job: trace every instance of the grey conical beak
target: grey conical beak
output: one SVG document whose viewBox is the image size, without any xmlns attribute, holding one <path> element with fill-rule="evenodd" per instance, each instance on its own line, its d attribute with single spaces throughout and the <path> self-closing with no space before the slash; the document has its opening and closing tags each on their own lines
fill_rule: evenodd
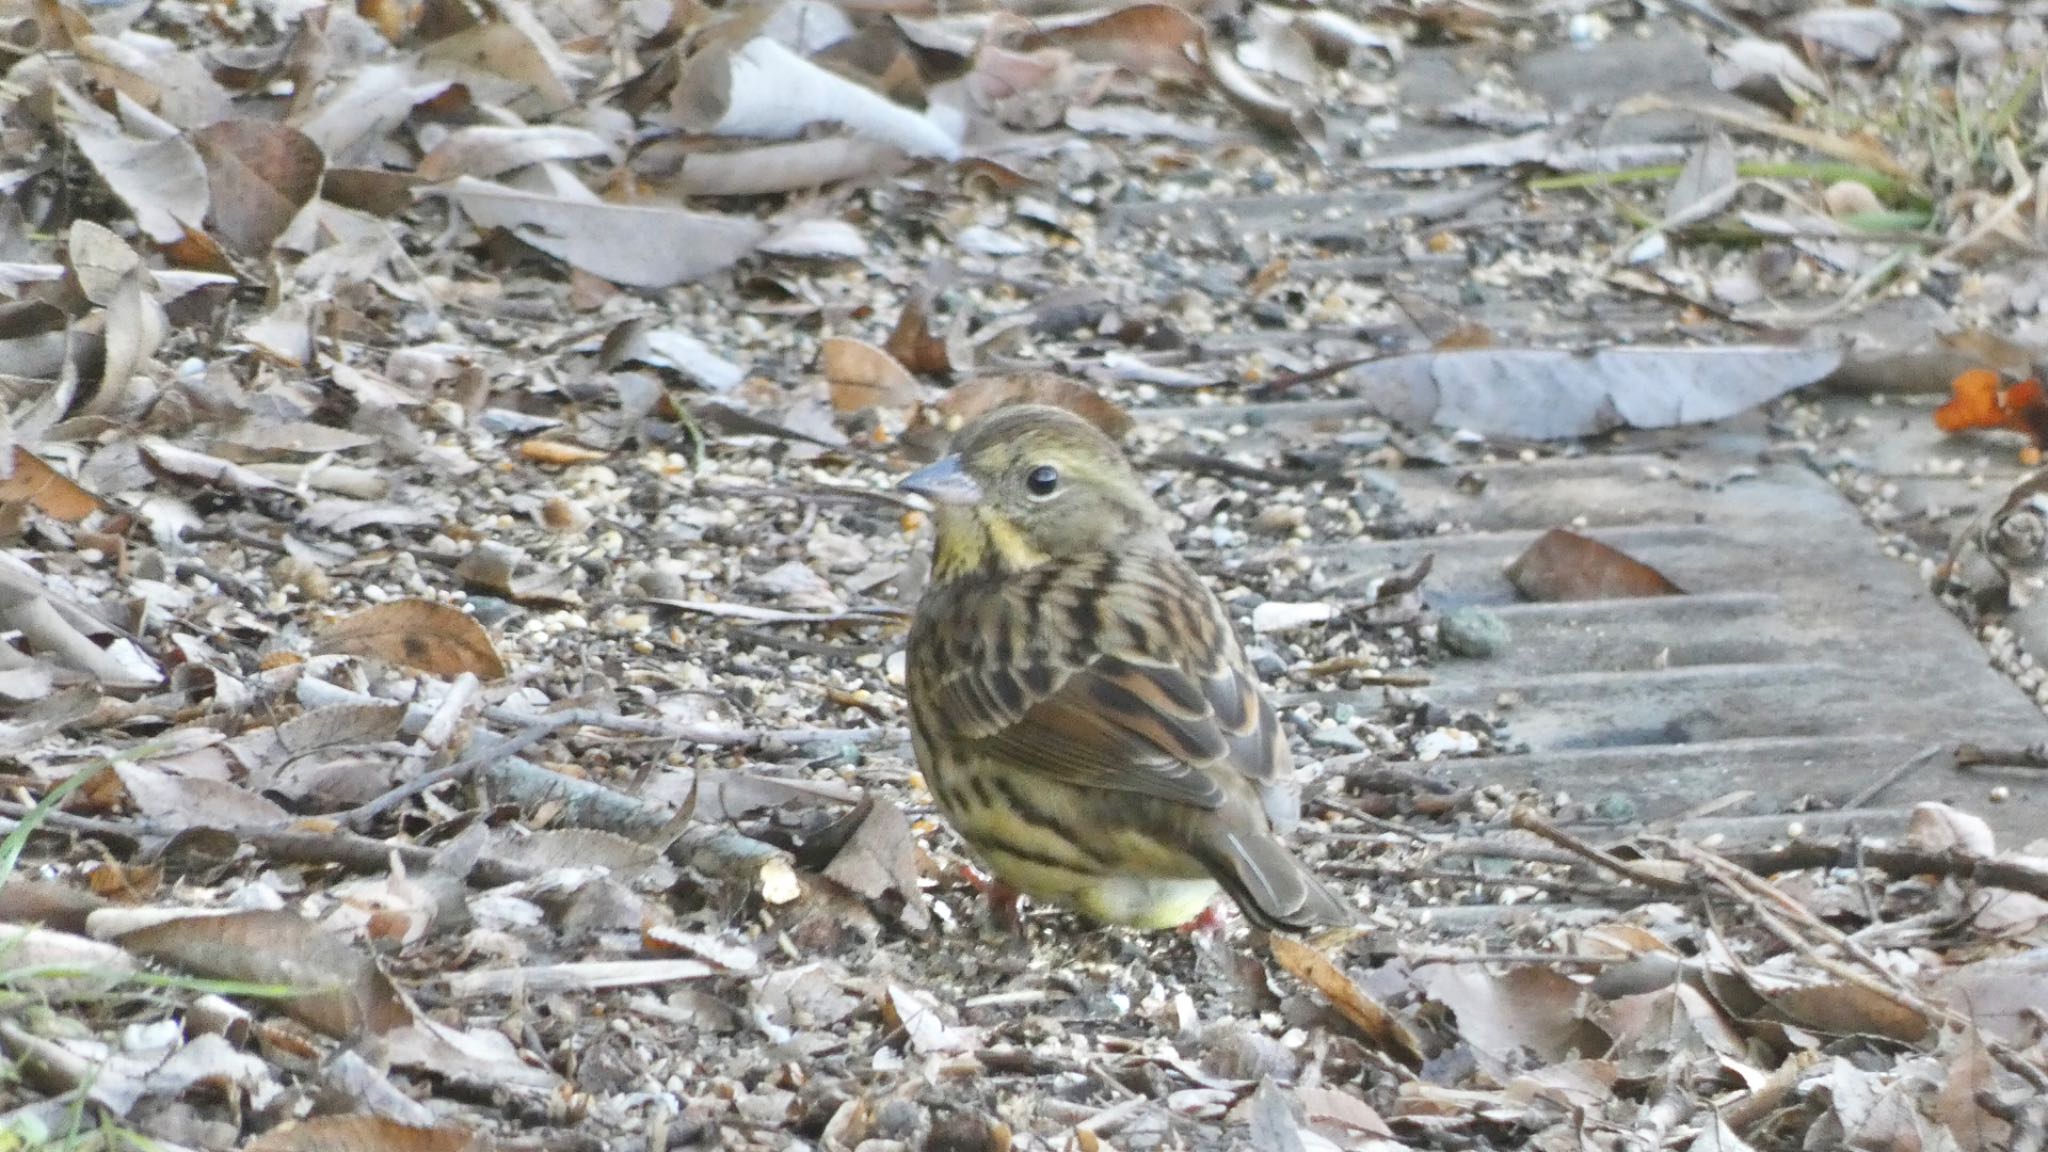
<svg viewBox="0 0 2048 1152">
<path fill-rule="evenodd" d="M 978 503 L 983 497 L 982 487 L 965 472 L 957 455 L 949 455 L 900 480 L 898 487 L 923 496 L 936 505 L 968 506 Z"/>
</svg>

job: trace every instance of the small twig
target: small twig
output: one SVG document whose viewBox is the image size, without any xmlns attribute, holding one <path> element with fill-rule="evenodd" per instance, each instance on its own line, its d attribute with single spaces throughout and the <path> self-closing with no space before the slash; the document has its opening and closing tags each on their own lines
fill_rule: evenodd
<svg viewBox="0 0 2048 1152">
<path fill-rule="evenodd" d="M 756 498 L 772 498 L 814 502 L 862 505 L 881 504 L 906 510 L 923 511 L 923 504 L 894 490 L 815 483 L 785 486 L 717 484 L 700 482 L 695 490 L 702 495 Z"/>
<path fill-rule="evenodd" d="M 437 853 L 415 845 L 394 844 L 339 829 L 321 832 L 242 826 L 215 829 L 252 848 L 285 863 L 331 865 L 357 872 L 372 873 L 388 870 L 395 854 L 410 872 L 425 872 L 435 864 Z M 47 827 L 84 835 L 115 836 L 130 841 L 167 840 L 187 829 L 141 820 L 117 821 L 53 812 L 45 820 Z M 524 881 L 540 874 L 539 869 L 488 858 L 478 860 L 467 877 L 473 886 L 486 888 Z M 0 831 L 17 827 L 29 806 L 10 801 L 0 801 Z"/>
<path fill-rule="evenodd" d="M 2018 157 L 2016 146 L 2008 139 L 2000 139 L 1996 148 L 2013 186 L 2009 194 L 1973 228 L 1931 256 L 1928 263 L 1935 264 L 1949 261 L 2002 229 L 2018 215 L 2020 209 L 2035 193 L 2035 180 Z"/>
<path fill-rule="evenodd" d="M 1569 833 L 1538 816 L 1529 808 L 1517 808 L 1511 815 L 1511 826 L 1530 832 L 1625 878 L 1652 888 L 1667 891 L 1692 891 L 1692 885 L 1634 865 Z"/>
<path fill-rule="evenodd" d="M 1254 394 L 1260 396 L 1297 386 L 1316 382 L 1333 377 L 1370 362 L 1377 357 L 1366 356 L 1340 360 L 1321 367 L 1299 372 L 1285 372 L 1258 383 Z"/>
<path fill-rule="evenodd" d="M 1349 672 L 1359 673 L 1358 680 L 1361 685 L 1409 688 L 1430 686 L 1434 678 L 1425 672 L 1393 671 L 1378 669 L 1370 657 L 1352 656 L 1339 656 L 1319 662 L 1302 670 L 1301 674 L 1313 678 L 1319 678 Z"/>
<path fill-rule="evenodd" d="M 2002 888 L 2048 899 L 2048 872 L 2006 860 L 1984 858 L 1961 852 L 1933 852 L 1909 849 L 1800 841 L 1767 851 L 1723 852 L 1722 858 L 1760 875 L 1807 869 L 1871 868 L 1897 879 L 1926 875 L 1945 876 L 1981 886 Z"/>
<path fill-rule="evenodd" d="M 1932 762 L 1942 752 L 1942 744 L 1936 743 L 1927 746 L 1851 797 L 1844 805 L 1845 809 L 1854 810 L 1864 808 L 1879 795 L 1914 771 Z"/>
<path fill-rule="evenodd" d="M 1177 469 L 1193 473 L 1248 480 L 1286 487 L 1336 479 L 1343 475 L 1340 467 L 1311 468 L 1290 472 L 1244 464 L 1214 454 L 1174 451 L 1163 451 L 1152 454 L 1144 462 L 1147 466 Z"/>
<path fill-rule="evenodd" d="M 1959 768 L 1984 766 L 2036 769 L 2048 769 L 2048 743 L 2039 743 L 2016 748 L 1962 743 L 1954 751 L 1954 763 Z"/>
<path fill-rule="evenodd" d="M 1433 845 L 1433 858 L 1505 859 L 1537 864 L 1568 867 L 1584 864 L 1583 858 L 1575 852 L 1529 844 L 1497 839 L 1464 839 Z"/>
<path fill-rule="evenodd" d="M 339 820 L 358 830 L 367 826 L 386 813 L 415 796 L 448 782 L 461 779 L 487 764 L 513 756 L 574 722 L 567 714 L 549 714 L 534 719 L 519 731 L 481 747 L 473 748 L 453 763 L 443 768 L 426 773 L 340 815 Z"/>
<path fill-rule="evenodd" d="M 1408 867 L 1339 860 L 1318 864 L 1318 870 L 1334 875 L 1363 877 L 1407 882 L 1428 881 L 1501 887 L 1522 887 L 1561 896 L 1581 897 L 1604 904 L 1637 904 L 1662 897 L 1641 889 L 1522 874 L 1492 875 L 1450 868 Z"/>
<path fill-rule="evenodd" d="M 817 743 L 861 744 L 908 739 L 905 728 L 868 727 L 856 728 L 731 729 L 702 725 L 681 725 L 659 720 L 581 708 L 535 713 L 500 706 L 483 709 L 484 718 L 497 723 L 530 724 L 543 719 L 566 718 L 566 726 L 584 726 L 671 739 L 681 743 L 731 747 L 755 747 L 775 743 L 791 747 Z"/>
<path fill-rule="evenodd" d="M 1709 875 L 1721 888 L 1753 911 L 1764 927 L 1812 963 L 1840 979 L 1892 1001 L 1937 1027 L 1967 1028 L 1972 1023 L 1964 1013 L 1926 1000 L 1916 988 L 1873 956 L 1857 940 L 1833 926 L 1790 895 L 1732 859 L 1681 841 L 1663 840 L 1664 847 Z M 2026 1081 L 2038 1093 L 2048 1092 L 2048 1073 L 2006 1044 L 1984 1037 L 1985 1048 L 2003 1066 Z M 1860 964 L 1869 975 L 1819 953 L 1816 946 L 1799 933 L 1801 928 Z"/>
<path fill-rule="evenodd" d="M 1365 824 L 1386 833 L 1418 843 L 1429 843 L 1432 838 L 1399 823 L 1376 816 L 1346 802 L 1325 797 L 1319 797 L 1313 802 L 1322 809 Z"/>
<path fill-rule="evenodd" d="M 910 614 L 906 610 L 887 608 L 853 609 L 831 612 L 809 611 L 790 611 L 724 601 L 700 601 L 649 597 L 638 602 L 669 609 L 760 624 L 782 624 L 873 623 L 907 619 Z"/>
<path fill-rule="evenodd" d="M 1563 953 L 1550 953 L 1531 951 L 1489 952 L 1467 952 L 1451 949 L 1419 949 L 1399 953 L 1412 965 L 1503 963 L 1525 965 L 1567 965 L 1601 967 L 1635 963 L 1641 960 L 1640 955 Z"/>
<path fill-rule="evenodd" d="M 908 740 L 907 731 L 900 727 L 758 729 L 695 724 L 679 724 L 648 717 L 628 716 L 596 709 L 576 708 L 536 712 L 499 705 L 486 708 L 480 714 L 491 723 L 524 726 L 544 719 L 567 717 L 567 724 L 669 739 L 682 744 L 755 749 L 771 746 L 796 747 L 812 743 L 863 744 Z M 296 689 L 299 703 L 308 709 L 341 704 L 389 703 L 379 698 L 317 680 L 301 678 Z M 409 705 L 402 730 L 415 733 L 432 720 L 436 710 L 425 705 Z"/>
</svg>

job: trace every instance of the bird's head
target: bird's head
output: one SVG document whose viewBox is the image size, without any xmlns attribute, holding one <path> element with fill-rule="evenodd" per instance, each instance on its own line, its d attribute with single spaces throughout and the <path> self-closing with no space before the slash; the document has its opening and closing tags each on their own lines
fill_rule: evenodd
<svg viewBox="0 0 2048 1152">
<path fill-rule="evenodd" d="M 968 424 L 955 438 L 951 454 L 903 479 L 898 486 L 925 497 L 934 505 L 937 536 L 933 573 L 941 580 L 983 570 L 1022 571 L 1046 562 L 1158 542 L 1162 538 L 1161 515 L 1117 445 L 1093 425 L 1063 408 L 1020 404 L 998 408 Z"/>
</svg>

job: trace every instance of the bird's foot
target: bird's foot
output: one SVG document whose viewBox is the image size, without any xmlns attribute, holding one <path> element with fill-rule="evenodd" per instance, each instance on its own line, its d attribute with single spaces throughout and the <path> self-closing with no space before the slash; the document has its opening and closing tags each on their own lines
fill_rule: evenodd
<svg viewBox="0 0 2048 1152">
<path fill-rule="evenodd" d="M 1192 937 L 1199 936 L 1212 939 L 1220 936 L 1227 922 L 1227 916 L 1220 905 L 1213 903 L 1205 907 L 1203 911 L 1175 930 L 1182 935 Z"/>
<path fill-rule="evenodd" d="M 983 872 L 969 864 L 961 864 L 960 870 L 964 879 L 986 898 L 994 921 L 1012 935 L 1020 938 L 1025 935 L 1021 904 L 1023 897 L 1019 891 L 1003 881 Z"/>
</svg>

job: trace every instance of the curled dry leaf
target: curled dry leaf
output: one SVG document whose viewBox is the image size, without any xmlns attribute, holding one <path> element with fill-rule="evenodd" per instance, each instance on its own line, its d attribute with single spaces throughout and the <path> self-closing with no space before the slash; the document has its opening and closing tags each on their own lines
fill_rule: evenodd
<svg viewBox="0 0 2048 1152">
<path fill-rule="evenodd" d="M 905 410 L 918 403 L 920 391 L 916 380 L 894 357 L 882 349 L 861 341 L 843 337 L 831 337 L 823 342 L 820 355 L 822 369 L 829 387 L 832 406 L 837 412 L 854 413 L 877 409 Z"/>
<path fill-rule="evenodd" d="M 885 346 L 886 351 L 911 372 L 923 375 L 946 375 L 954 371 L 946 341 L 930 332 L 927 296 L 921 293 L 913 295 L 907 302 Z"/>
<path fill-rule="evenodd" d="M 528 125 L 522 126 L 472 125 L 454 131 L 423 158 L 414 173 L 422 180 L 437 182 L 465 175 L 487 180 L 533 164 L 613 155 L 615 150 L 603 138 L 588 130 L 566 125 Z"/>
<path fill-rule="evenodd" d="M 454 607 L 426 600 L 408 599 L 370 607 L 340 619 L 322 629 L 316 649 L 320 654 L 348 654 L 381 659 L 451 679 L 467 671 L 485 682 L 502 678 L 507 671 L 482 624 Z"/>
<path fill-rule="evenodd" d="M 81 410 L 81 414 L 100 416 L 117 414 L 129 407 L 133 378 L 147 370 L 166 333 L 167 318 L 154 293 L 153 279 L 147 269 L 138 265 L 124 276 L 103 313 L 104 363 L 99 389 Z"/>
<path fill-rule="evenodd" d="M 830 260 L 855 260 L 868 256 L 872 249 L 859 230 L 845 221 L 812 218 L 798 220 L 780 225 L 774 233 L 759 246 L 764 254 L 801 259 Z"/>
<path fill-rule="evenodd" d="M 893 171 L 907 163 L 903 152 L 896 147 L 866 139 L 850 137 L 823 137 L 721 152 L 697 152 L 685 158 L 677 183 L 678 192 L 699 196 L 755 196 L 823 187 L 846 180 Z"/>
<path fill-rule="evenodd" d="M 961 155 L 958 141 L 930 117 L 892 101 L 873 90 L 835 74 L 764 36 L 734 48 L 717 43 L 688 60 L 670 98 L 675 118 L 691 129 L 716 135 L 790 140 L 814 124 L 837 123 L 858 137 L 899 149 L 907 154 L 953 160 Z"/>
<path fill-rule="evenodd" d="M 91 617 L 53 600 L 35 586 L 8 581 L 0 585 L 0 624 L 19 633 L 25 643 L 38 657 L 87 676 L 103 688 L 126 689 L 149 687 L 161 683 L 164 676 L 155 662 L 126 638 L 118 638 L 104 649 L 80 628 L 80 622 L 91 628 Z"/>
<path fill-rule="evenodd" d="M 358 71 L 308 115 L 294 118 L 297 127 L 319 147 L 329 166 L 376 168 L 376 150 L 384 146 L 387 135 L 410 115 L 414 107 L 440 97 L 454 85 L 450 79 L 425 77 L 416 59 L 369 66 Z"/>
<path fill-rule="evenodd" d="M 1282 96 L 1257 79 L 1227 50 L 1205 39 L 1203 43 L 1201 58 L 1211 81 L 1238 109 L 1260 127 L 1321 154 L 1327 142 L 1320 114 Z"/>
<path fill-rule="evenodd" d="M 891 984 L 882 1003 L 884 1021 L 890 1028 L 903 1030 L 913 1051 L 925 1055 L 966 1051 L 974 1047 L 978 1037 L 976 1030 L 969 1027 L 948 1025 L 942 1008 L 931 994 Z"/>
<path fill-rule="evenodd" d="M 1923 802 L 1915 805 L 1909 819 L 1905 842 L 1911 847 L 1930 852 L 1957 852 L 1988 859 L 1996 855 L 1995 835 L 1989 824 L 1981 817 L 1938 802 Z"/>
<path fill-rule="evenodd" d="M 1334 1009 L 1380 1051 L 1415 1069 L 1421 1067 L 1424 1056 L 1419 1039 L 1409 1026 L 1375 1001 L 1325 954 L 1309 943 L 1276 934 L 1268 940 L 1274 960 L 1285 970 L 1327 998 Z"/>
<path fill-rule="evenodd" d="M 897 806 L 870 793 L 863 796 L 859 806 L 814 836 L 807 846 L 806 861 L 825 877 L 871 901 L 887 902 L 887 910 L 913 930 L 923 930 L 930 922 L 920 884 L 916 847 L 908 821 Z M 809 857 L 814 855 L 830 857 L 820 868 Z"/>
<path fill-rule="evenodd" d="M 556 466 L 570 466 L 598 461 L 607 458 L 609 453 L 582 445 L 548 438 L 536 438 L 523 441 L 519 444 L 518 450 L 521 456 L 537 463 Z"/>
<path fill-rule="evenodd" d="M 210 212 L 214 234 L 234 251 L 251 257 L 266 255 L 304 207 L 319 193 L 326 160 L 317 144 L 298 130 L 274 121 L 230 118 L 208 126 L 194 135 L 193 142 L 204 162 L 210 191 Z"/>
<path fill-rule="evenodd" d="M 1600 542 L 1564 529 L 1550 529 L 1507 567 L 1506 576 L 1529 601 L 1548 602 L 1632 598 L 1683 594 L 1683 590 L 1658 570 Z"/>
<path fill-rule="evenodd" d="M 655 328 L 643 317 L 622 322 L 607 334 L 598 353 L 599 364 L 608 370 L 630 362 L 673 369 L 704 388 L 717 392 L 730 391 L 744 380 L 746 372 L 742 366 L 724 358 L 700 339 L 672 328 Z"/>
</svg>

